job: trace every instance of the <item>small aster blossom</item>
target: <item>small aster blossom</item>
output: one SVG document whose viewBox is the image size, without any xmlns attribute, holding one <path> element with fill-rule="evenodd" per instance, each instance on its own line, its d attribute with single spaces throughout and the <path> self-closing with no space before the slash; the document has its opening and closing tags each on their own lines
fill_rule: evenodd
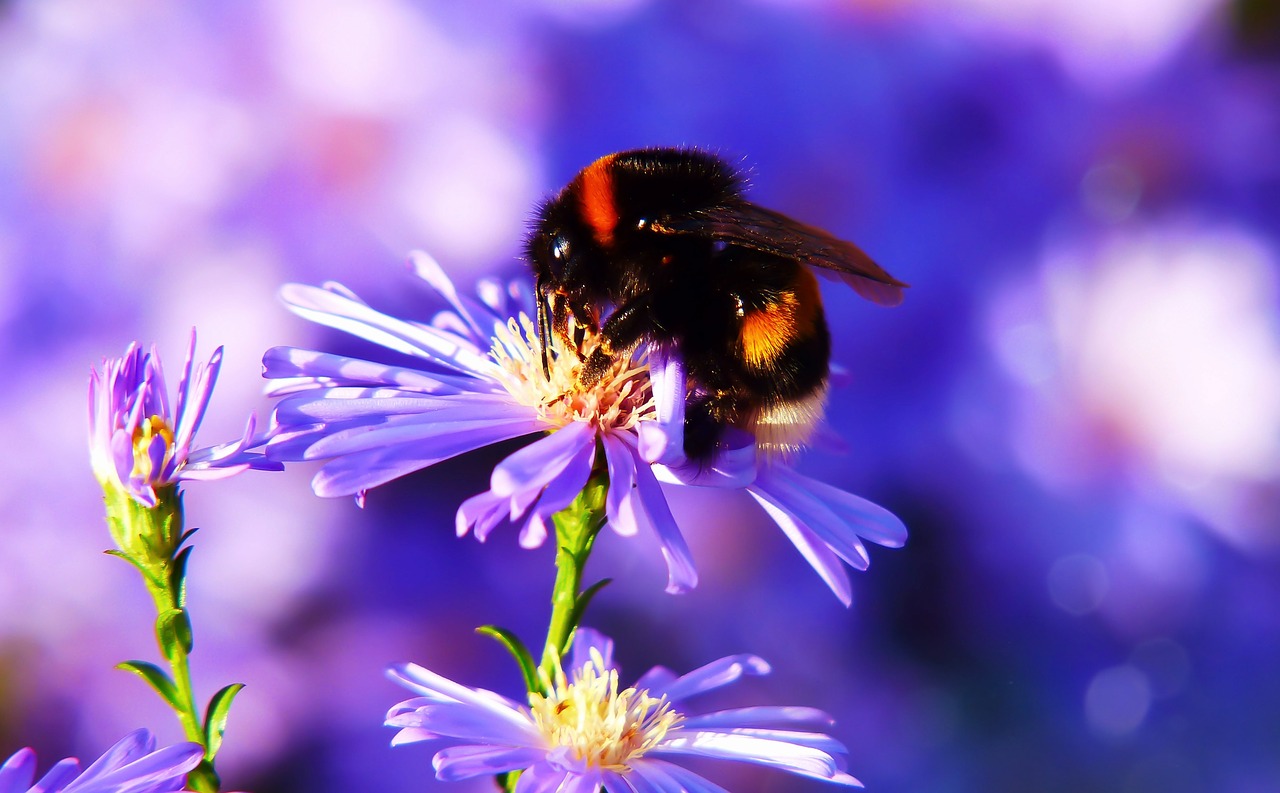
<svg viewBox="0 0 1280 793">
<path fill-rule="evenodd" d="M 221 365 L 222 347 L 217 348 L 207 363 L 195 363 L 196 334 L 193 329 L 176 399 L 176 409 L 172 411 L 158 352 L 144 353 L 137 343 L 130 344 L 122 358 L 104 359 L 102 372 L 92 370 L 89 391 L 90 448 L 93 473 L 106 490 L 122 490 L 146 508 L 157 504 L 157 490 L 184 480 L 210 480 L 229 476 L 248 468 L 279 469 L 279 464 L 268 461 L 263 455 L 248 451 L 255 430 L 252 416 L 241 440 L 192 452 L 195 434 L 202 420 Z"/>
<path fill-rule="evenodd" d="M 606 505 L 609 526 L 625 537 L 644 529 L 655 533 L 669 568 L 668 592 L 691 589 L 697 580 L 690 553 L 649 464 L 640 456 L 637 426 L 655 414 L 644 359 L 619 359 L 594 387 L 583 388 L 576 373 L 595 343 L 578 329 L 581 349 L 568 349 L 559 338 L 550 341 L 545 372 L 529 291 L 485 280 L 479 288 L 480 301 L 460 296 L 434 259 L 417 252 L 410 260 L 414 273 L 449 302 L 453 310 L 439 313 L 430 325 L 388 316 L 375 310 L 340 285 L 286 285 L 281 294 L 289 310 L 318 323 L 340 329 L 416 359 L 416 367 L 387 365 L 320 352 L 278 346 L 264 355 L 264 376 L 278 381 L 268 392 L 278 397 L 267 455 L 281 461 L 326 460 L 312 482 L 318 496 L 362 495 L 369 488 L 452 457 L 509 439 L 528 437 L 530 442 L 495 466 L 488 490 L 462 503 L 457 514 L 457 534 L 472 532 L 483 541 L 503 519 L 520 525 L 520 544 L 534 548 L 545 541 L 551 516 L 572 504 L 598 465 L 608 467 L 609 483 Z"/>
<path fill-rule="evenodd" d="M 127 735 L 82 772 L 78 759 L 68 758 L 55 764 L 39 781 L 35 781 L 36 757 L 33 749 L 25 748 L 12 755 L 0 768 L 0 793 L 167 793 L 184 790 L 186 774 L 199 765 L 204 749 L 197 743 L 183 743 L 157 750 L 155 738 L 145 728 Z"/>
<path fill-rule="evenodd" d="M 816 725 L 829 726 L 833 720 L 820 710 L 804 707 L 751 707 L 698 714 L 687 705 L 689 700 L 749 675 L 768 674 L 769 664 L 754 655 L 727 656 L 680 677 L 664 667 L 654 667 L 629 688 L 622 688 L 612 657 L 613 641 L 585 627 L 577 632 L 567 668 L 547 684 L 547 694 L 530 694 L 526 706 L 488 690 L 466 687 L 411 663 L 391 668 L 389 678 L 420 695 L 393 706 L 385 724 L 399 729 L 392 745 L 429 741 L 444 742 L 432 761 L 438 780 L 449 781 L 520 771 L 516 793 L 594 793 L 602 788 L 609 793 L 722 793 L 724 789 L 681 765 L 682 758 L 697 757 L 747 762 L 847 786 L 862 785 L 845 771 L 845 747 L 830 736 L 810 729 Z"/>
</svg>

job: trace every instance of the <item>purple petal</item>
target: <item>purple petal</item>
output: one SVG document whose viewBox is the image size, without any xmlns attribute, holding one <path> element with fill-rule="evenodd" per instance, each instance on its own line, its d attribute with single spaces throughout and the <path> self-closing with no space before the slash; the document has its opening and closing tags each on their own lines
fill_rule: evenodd
<svg viewBox="0 0 1280 793">
<path fill-rule="evenodd" d="M 595 458 L 596 446 L 595 442 L 586 442 L 578 449 L 560 472 L 547 484 L 538 500 L 535 514 L 545 522 L 554 514 L 569 506 L 583 490 L 589 479 Z"/>
<path fill-rule="evenodd" d="M 14 793 L 50 793 L 66 790 L 68 785 L 72 784 L 81 773 L 80 762 L 75 758 L 62 759 L 52 767 L 37 781 L 31 786 L 30 790 L 20 788 Z"/>
<path fill-rule="evenodd" d="M 528 549 L 538 548 L 544 543 L 548 535 L 547 517 L 542 512 L 533 512 L 519 530 L 518 541 L 521 548 Z"/>
<path fill-rule="evenodd" d="M 114 463 L 117 476 L 121 482 L 128 482 L 131 476 L 134 465 L 134 454 L 132 434 L 128 429 L 118 429 L 111 435 L 110 444 L 111 457 Z"/>
<path fill-rule="evenodd" d="M 524 770 L 517 783 L 514 793 L 563 793 L 567 790 L 569 772 L 564 769 L 556 768 L 545 762 L 538 762 Z"/>
<path fill-rule="evenodd" d="M 148 460 L 151 481 L 159 482 L 168 481 L 171 477 L 165 475 L 163 468 L 168 445 L 166 439 L 161 435 L 154 435 L 148 444 L 144 452 Z"/>
<path fill-rule="evenodd" d="M 505 516 L 507 509 L 507 500 L 487 491 L 463 501 L 456 514 L 455 525 L 457 536 L 462 537 L 474 526 L 475 538 L 482 542 L 486 540 L 489 533 Z"/>
<path fill-rule="evenodd" d="M 673 671 L 663 666 L 655 666 L 642 675 L 633 686 L 638 690 L 648 690 L 652 692 L 661 692 L 666 690 L 678 677 Z"/>
<path fill-rule="evenodd" d="M 865 499 L 818 480 L 806 477 L 793 470 L 788 470 L 786 476 L 797 486 L 814 494 L 847 523 L 853 526 L 859 536 L 884 547 L 896 548 L 905 545 L 908 533 L 902 521 L 889 511 Z"/>
<path fill-rule="evenodd" d="M 672 515 L 656 478 L 648 465 L 639 464 L 635 466 L 637 491 L 642 507 L 658 539 L 662 554 L 667 563 L 669 576 L 666 592 L 675 594 L 691 589 L 697 585 L 697 575 L 689 549 Z"/>
<path fill-rule="evenodd" d="M 758 656 L 742 654 L 725 657 L 709 663 L 678 678 L 663 688 L 650 688 L 651 692 L 656 696 L 665 695 L 669 700 L 680 701 L 735 682 L 745 674 L 764 675 L 770 673 L 770 666 Z"/>
<path fill-rule="evenodd" d="M 195 350 L 196 333 L 193 328 L 187 362 L 179 387 L 177 399 L 177 411 L 175 415 L 174 458 L 179 461 L 185 460 L 190 451 L 193 440 L 202 422 L 219 373 L 223 354 L 223 347 L 216 348 L 208 363 L 197 365 L 193 371 L 192 362 Z M 194 370 L 195 376 L 194 385 L 191 380 Z"/>
<path fill-rule="evenodd" d="M 395 665 L 387 669 L 386 674 L 389 679 L 433 701 L 442 702 L 456 701 L 504 713 L 515 723 L 527 723 L 527 717 L 521 715 L 519 704 L 489 690 L 471 688 L 455 682 L 417 664 L 406 663 Z M 400 706 L 395 706 L 393 712 Z"/>
<path fill-rule="evenodd" d="M 185 774 L 197 766 L 203 756 L 203 747 L 195 743 L 184 743 L 163 748 L 109 772 L 94 780 L 94 787 L 101 785 L 119 793 L 139 793 L 156 790 L 158 786 L 167 781 L 175 781 L 174 790 L 182 789 Z M 79 784 L 92 778 L 87 770 L 85 775 L 68 787 L 66 793 L 72 793 L 79 788 Z"/>
<path fill-rule="evenodd" d="M 446 748 L 438 752 L 432 760 L 437 779 L 444 781 L 457 781 L 477 776 L 490 776 L 505 772 L 526 768 L 545 756 L 545 750 L 526 747 L 510 747 L 466 745 Z"/>
<path fill-rule="evenodd" d="M 835 739 L 825 734 L 808 731 L 754 728 L 748 727 L 706 729 L 702 724 L 691 724 L 686 722 L 681 725 L 682 728 L 699 732 L 737 735 L 783 742 L 818 750 L 831 755 L 839 766 L 842 762 L 842 757 L 847 751 L 845 746 Z"/>
<path fill-rule="evenodd" d="M 440 736 L 454 739 L 506 746 L 521 747 L 537 746 L 540 739 L 538 732 L 527 719 L 512 720 L 512 711 L 504 707 L 478 707 L 470 703 L 456 702 L 438 702 L 422 706 L 410 712 L 401 712 L 384 720 L 386 726 L 423 729 Z"/>
<path fill-rule="evenodd" d="M 784 770 L 805 776 L 855 785 L 861 784 L 843 772 L 833 757 L 821 751 L 787 742 L 741 735 L 685 730 L 679 730 L 672 733 L 651 751 L 654 755 L 681 754 L 753 763 Z"/>
<path fill-rule="evenodd" d="M 491 490 L 495 495 L 510 496 L 516 492 L 542 488 L 561 473 L 581 453 L 583 448 L 590 448 L 594 445 L 595 427 L 585 422 L 572 422 L 536 442 L 512 454 L 496 466 L 491 477 Z"/>
<path fill-rule="evenodd" d="M 492 415 L 535 415 L 534 409 L 514 403 L 508 395 L 471 393 L 459 395 L 431 395 L 405 391 L 398 388 L 374 388 L 341 386 L 289 396 L 277 402 L 275 418 L 284 426 L 325 422 L 340 422 L 370 417 L 384 417 L 432 413 L 437 420 Z"/>
<path fill-rule="evenodd" d="M 81 777 L 81 781 L 91 780 L 146 755 L 155 749 L 156 742 L 154 737 L 147 729 L 138 729 L 122 738 L 89 766 Z"/>
<path fill-rule="evenodd" d="M 26 791 L 31 784 L 36 770 L 36 756 L 34 750 L 28 747 L 19 750 L 9 757 L 0 768 L 0 790 L 4 793 Z"/>
<path fill-rule="evenodd" d="M 816 534 L 787 511 L 764 494 L 756 491 L 754 486 L 747 491 L 765 510 L 843 604 L 850 607 L 852 600 L 851 583 L 839 558 Z"/>
<path fill-rule="evenodd" d="M 630 446 L 610 433 L 603 433 L 601 437 L 605 453 L 609 477 L 609 487 L 606 497 L 606 514 L 609 524 L 614 531 L 623 536 L 632 536 L 637 533 L 639 525 L 637 518 L 636 472 L 637 462 Z"/>
<path fill-rule="evenodd" d="M 613 655 L 614 643 L 612 639 L 595 629 L 580 626 L 575 633 L 572 644 L 570 661 L 565 672 L 580 670 L 588 664 L 593 662 L 590 651 L 595 650 L 602 657 L 605 670 L 614 669 Z"/>
<path fill-rule="evenodd" d="M 274 347 L 263 355 L 263 377 L 270 379 L 305 378 L 312 381 L 307 387 L 318 385 L 393 386 L 421 393 L 442 395 L 476 391 L 495 392 L 502 387 L 495 382 L 474 377 L 425 372 L 417 369 L 395 366 L 327 353 L 291 347 Z M 283 393 L 273 384 L 270 394 L 274 396 Z"/>
<path fill-rule="evenodd" d="M 657 758 L 644 758 L 631 762 L 631 772 L 629 779 L 639 793 L 654 791 L 658 793 L 728 793 L 727 790 L 678 765 Z"/>
<path fill-rule="evenodd" d="M 536 422 L 512 422 L 499 425 L 485 425 L 471 431 L 433 439 L 430 444 L 406 445 L 372 449 L 345 455 L 327 462 L 312 480 L 313 490 L 320 496 L 329 497 L 353 495 L 409 473 L 490 444 L 536 432 L 540 428 Z"/>
<path fill-rule="evenodd" d="M 434 415 L 394 418 L 375 425 L 355 424 L 322 437 L 308 447 L 303 456 L 304 461 L 343 457 L 369 451 L 402 452 L 405 458 L 437 459 L 445 455 L 450 456 L 509 438 L 533 433 L 546 428 L 537 418 L 507 415 L 475 418 L 472 412 L 466 420 L 445 420 Z"/>
<path fill-rule="evenodd" d="M 555 766 L 549 762 L 540 762 L 534 764 L 522 773 L 516 787 L 516 793 L 598 793 L 602 783 L 600 769 L 572 770 Z"/>
<path fill-rule="evenodd" d="M 408 355 L 424 359 L 459 373 L 477 376 L 497 376 L 497 365 L 469 340 L 415 323 L 395 318 L 374 310 L 364 303 L 333 291 L 299 284 L 287 284 L 281 290 L 281 297 L 291 311 L 311 321 L 346 332 L 371 342 Z"/>
<path fill-rule="evenodd" d="M 637 789 L 628 780 L 628 778 L 635 779 L 634 775 L 629 770 L 626 777 L 614 771 L 604 769 L 601 774 L 601 783 L 605 793 L 635 793 Z"/>
<path fill-rule="evenodd" d="M 821 501 L 811 493 L 801 488 L 788 476 L 789 470 L 774 466 L 762 473 L 751 489 L 757 490 L 787 511 L 825 542 L 829 548 L 847 563 L 859 570 L 865 569 L 870 561 L 867 551 L 854 529 L 849 526 Z"/>
<path fill-rule="evenodd" d="M 678 465 L 687 461 L 683 449 L 683 435 L 687 378 L 685 367 L 679 356 L 660 347 L 650 347 L 650 381 L 654 396 L 657 421 L 644 422 L 638 427 L 641 457 L 647 462 L 668 465 Z"/>
<path fill-rule="evenodd" d="M 439 294 L 446 299 L 457 313 L 468 325 L 475 340 L 483 342 L 493 335 L 492 321 L 485 323 L 477 321 L 476 313 L 483 317 L 488 312 L 472 310 L 479 308 L 474 302 L 459 296 L 452 282 L 434 258 L 421 250 L 410 253 L 409 266 L 415 275 L 425 281 Z"/>
<path fill-rule="evenodd" d="M 733 427 L 726 427 L 722 432 L 714 457 L 710 464 L 686 460 L 668 465 L 654 465 L 655 472 L 663 481 L 685 485 L 739 489 L 746 487 L 754 481 L 757 475 L 757 450 L 755 438 L 752 434 Z M 645 422 L 639 427 L 642 431 L 649 422 Z"/>
</svg>

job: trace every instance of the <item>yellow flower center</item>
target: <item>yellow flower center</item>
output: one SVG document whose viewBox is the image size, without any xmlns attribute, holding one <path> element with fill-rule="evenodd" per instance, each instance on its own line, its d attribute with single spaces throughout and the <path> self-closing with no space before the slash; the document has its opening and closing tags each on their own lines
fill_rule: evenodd
<svg viewBox="0 0 1280 793">
<path fill-rule="evenodd" d="M 161 469 L 168 463 L 173 453 L 174 435 L 173 430 L 162 416 L 153 415 L 142 422 L 134 434 L 133 445 L 133 455 L 134 465 L 132 475 L 149 482 L 157 472 L 153 470 L 151 460 L 148 451 L 154 438 L 158 436 L 163 439 L 165 452 L 160 464 Z"/>
<path fill-rule="evenodd" d="M 617 356 L 609 369 L 595 385 L 585 389 L 579 382 L 579 375 L 584 361 L 598 345 L 598 336 L 587 332 L 570 321 L 570 336 L 581 341 L 573 348 L 555 336 L 548 340 L 549 373 L 543 371 L 541 346 L 534 323 L 522 313 L 495 336 L 491 354 L 501 367 L 503 384 L 511 395 L 522 404 L 535 407 L 545 421 L 559 427 L 574 421 L 592 422 L 602 429 L 631 429 L 642 419 L 655 417 L 655 409 L 645 356 Z"/>
<path fill-rule="evenodd" d="M 592 650 L 592 661 L 575 672 L 572 682 L 567 682 L 562 671 L 550 696 L 530 694 L 531 713 L 536 726 L 552 747 L 568 747 L 577 759 L 593 767 L 618 771 L 625 770 L 629 761 L 639 758 L 659 743 L 670 731 L 678 729 L 684 717 L 673 710 L 664 697 L 654 698 L 647 691 L 630 688 L 620 691 L 616 670 L 603 671 L 604 664 L 598 653 Z"/>
</svg>

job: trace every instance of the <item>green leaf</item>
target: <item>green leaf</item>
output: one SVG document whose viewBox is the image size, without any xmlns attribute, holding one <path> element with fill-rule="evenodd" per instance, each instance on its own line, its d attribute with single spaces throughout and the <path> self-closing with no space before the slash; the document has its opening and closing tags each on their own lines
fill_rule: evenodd
<svg viewBox="0 0 1280 793">
<path fill-rule="evenodd" d="M 227 686 L 218 691 L 211 699 L 207 709 L 204 724 L 204 729 L 206 752 L 206 758 L 213 759 L 220 748 L 225 730 L 230 707 L 236 695 L 244 688 L 244 684 L 236 683 Z"/>
<path fill-rule="evenodd" d="M 185 580 L 187 563 L 193 547 L 189 546 L 182 549 L 174 559 L 169 569 L 169 582 L 170 591 L 174 593 L 174 602 L 180 607 L 184 607 L 186 591 L 185 586 Z"/>
<path fill-rule="evenodd" d="M 605 578 L 590 586 L 580 594 L 573 608 L 570 619 L 574 630 L 581 625 L 587 608 L 596 594 L 611 582 L 612 578 Z M 566 645 L 560 648 L 560 654 L 562 658 L 569 653 L 572 642 L 572 631 L 566 640 Z"/>
<path fill-rule="evenodd" d="M 182 710 L 183 706 L 179 699 L 177 689 L 174 683 L 166 673 L 155 665 L 144 661 L 133 660 L 117 664 L 115 668 L 135 673 L 145 681 L 173 708 L 178 711 Z"/>
<path fill-rule="evenodd" d="M 509 651 L 520 667 L 528 691 L 546 693 L 538 677 L 537 667 L 530 652 L 515 634 L 505 629 L 492 625 L 485 625 L 476 629 L 477 633 L 488 636 L 497 640 Z"/>
<path fill-rule="evenodd" d="M 104 551 L 105 554 L 114 556 L 120 558 L 136 567 L 144 576 L 149 572 L 142 562 L 135 557 L 123 551 L 113 549 Z"/>
<path fill-rule="evenodd" d="M 156 633 L 163 654 L 168 659 L 189 655 L 192 650 L 193 642 L 191 625 L 186 610 L 181 608 L 173 608 L 161 612 L 156 618 Z"/>
</svg>

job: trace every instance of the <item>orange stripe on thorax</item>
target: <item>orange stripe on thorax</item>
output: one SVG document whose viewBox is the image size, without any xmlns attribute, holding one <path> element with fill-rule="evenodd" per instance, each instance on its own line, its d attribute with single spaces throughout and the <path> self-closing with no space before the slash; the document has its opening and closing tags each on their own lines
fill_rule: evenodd
<svg viewBox="0 0 1280 793">
<path fill-rule="evenodd" d="M 586 168 L 580 175 L 581 182 L 579 191 L 580 207 L 582 216 L 592 230 L 597 241 L 601 244 L 607 246 L 612 244 L 615 230 L 619 219 L 615 196 L 611 165 L 616 155 L 608 155 L 597 160 Z"/>
</svg>

